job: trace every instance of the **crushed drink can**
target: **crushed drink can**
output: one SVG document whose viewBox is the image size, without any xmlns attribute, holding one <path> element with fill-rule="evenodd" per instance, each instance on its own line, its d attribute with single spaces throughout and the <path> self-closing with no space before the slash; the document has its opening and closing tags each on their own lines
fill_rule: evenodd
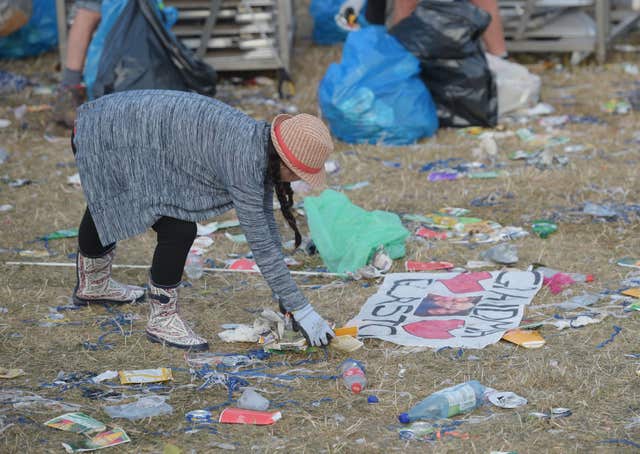
<svg viewBox="0 0 640 454">
<path fill-rule="evenodd" d="M 205 410 L 194 410 L 185 414 L 185 420 L 190 423 L 208 423 L 212 422 L 212 412 Z"/>
</svg>

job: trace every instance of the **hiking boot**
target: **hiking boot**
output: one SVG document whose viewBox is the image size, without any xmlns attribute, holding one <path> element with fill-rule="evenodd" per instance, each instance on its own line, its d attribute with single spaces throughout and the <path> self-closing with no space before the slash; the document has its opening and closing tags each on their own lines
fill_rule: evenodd
<svg viewBox="0 0 640 454">
<path fill-rule="evenodd" d="M 53 107 L 53 117 L 56 122 L 64 125 L 68 128 L 73 128 L 76 116 L 76 109 L 85 101 L 86 95 L 86 90 L 84 86 L 80 84 L 71 86 L 61 85 L 56 89 L 56 98 Z"/>
<path fill-rule="evenodd" d="M 144 299 L 144 289 L 140 287 L 121 284 L 111 278 L 111 271 L 113 259 L 115 255 L 115 247 L 102 256 L 93 258 L 85 256 L 79 251 L 77 255 L 77 284 L 73 294 L 73 303 L 77 306 L 85 306 L 91 303 L 99 303 L 116 304 L 136 302 Z"/>
<path fill-rule="evenodd" d="M 146 329 L 147 336 L 151 341 L 174 347 L 196 351 L 208 350 L 208 344 L 206 340 L 196 335 L 193 331 L 181 318 L 178 313 L 178 288 L 166 288 L 158 287 L 150 279 L 149 286 L 148 300 L 150 307 L 150 314 L 148 323 Z"/>
</svg>

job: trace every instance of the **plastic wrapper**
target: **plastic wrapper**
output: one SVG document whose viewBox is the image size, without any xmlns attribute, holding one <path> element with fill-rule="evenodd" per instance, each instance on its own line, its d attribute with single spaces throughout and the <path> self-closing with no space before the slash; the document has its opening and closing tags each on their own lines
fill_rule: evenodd
<svg viewBox="0 0 640 454">
<path fill-rule="evenodd" d="M 321 109 L 334 135 L 345 142 L 397 145 L 410 144 L 421 138 L 433 135 L 439 127 L 434 103 L 429 92 L 419 78 L 421 63 L 381 26 L 371 26 L 361 30 L 350 33 L 345 44 L 341 63 L 330 65 L 319 87 L 318 96 Z"/>
<path fill-rule="evenodd" d="M 103 407 L 105 411 L 111 418 L 124 418 L 130 420 L 136 420 L 173 413 L 173 408 L 164 401 L 168 398 L 166 396 L 151 395 L 142 397 L 135 402 L 121 405 Z"/>
<path fill-rule="evenodd" d="M 496 126 L 498 118 L 497 87 L 481 46 L 480 38 L 490 21 L 490 15 L 465 0 L 432 0 L 427 2 L 419 2 L 414 13 L 394 26 L 389 32 L 407 49 L 420 60 L 422 68 L 422 78 L 429 89 L 437 106 L 441 126 L 463 127 L 470 126 Z"/>
<path fill-rule="evenodd" d="M 367 211 L 351 203 L 347 196 L 332 190 L 326 190 L 318 197 L 307 197 L 304 203 L 312 238 L 325 264 L 331 272 L 354 272 L 367 264 L 381 245 L 393 260 L 405 255 L 405 239 L 410 235 L 396 214 L 383 211 Z"/>
<path fill-rule="evenodd" d="M 122 384 L 129 384 L 150 383 L 163 382 L 173 380 L 171 369 L 165 368 L 160 368 L 158 369 L 128 370 L 119 371 L 119 376 Z"/>
</svg>

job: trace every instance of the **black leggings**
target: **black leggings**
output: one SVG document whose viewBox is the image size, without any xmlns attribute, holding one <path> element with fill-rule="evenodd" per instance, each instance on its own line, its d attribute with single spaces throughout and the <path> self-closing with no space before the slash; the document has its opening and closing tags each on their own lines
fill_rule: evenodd
<svg viewBox="0 0 640 454">
<path fill-rule="evenodd" d="M 168 217 L 161 217 L 152 227 L 157 234 L 157 243 L 154 254 L 151 269 L 151 279 L 156 286 L 170 288 L 179 285 L 188 253 L 197 234 L 197 227 L 195 223 Z M 88 257 L 99 257 L 105 255 L 114 247 L 115 243 L 105 246 L 101 244 L 94 222 L 88 209 L 86 209 L 79 228 L 78 240 L 81 253 Z"/>
</svg>

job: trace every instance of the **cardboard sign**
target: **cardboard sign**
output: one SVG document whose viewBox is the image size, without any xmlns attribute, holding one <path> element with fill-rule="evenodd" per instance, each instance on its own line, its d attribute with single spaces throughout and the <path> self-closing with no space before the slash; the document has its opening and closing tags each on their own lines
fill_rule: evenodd
<svg viewBox="0 0 640 454">
<path fill-rule="evenodd" d="M 529 304 L 542 285 L 542 276 L 536 272 L 507 270 L 505 271 L 462 273 L 407 273 L 389 274 L 376 294 L 370 297 L 354 320 L 348 323 L 357 325 L 359 338 L 378 338 L 402 345 L 430 347 L 436 349 L 444 347 L 481 348 L 500 340 L 506 331 L 517 328 L 522 318 L 525 305 Z"/>
</svg>

